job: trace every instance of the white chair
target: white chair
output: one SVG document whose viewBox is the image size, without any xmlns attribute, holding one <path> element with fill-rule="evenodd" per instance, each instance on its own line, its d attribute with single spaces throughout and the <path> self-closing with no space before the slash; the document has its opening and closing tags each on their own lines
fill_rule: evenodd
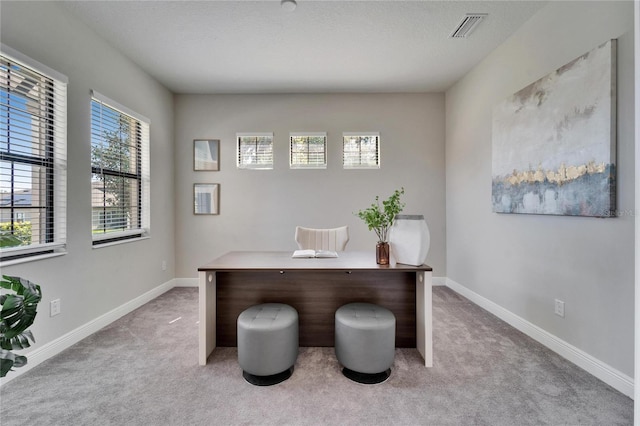
<svg viewBox="0 0 640 426">
<path fill-rule="evenodd" d="M 303 250 L 307 249 L 318 250 L 344 251 L 347 243 L 349 240 L 348 226 L 329 229 L 316 229 L 297 226 L 295 232 L 295 241 L 297 242 L 299 249 Z"/>
</svg>

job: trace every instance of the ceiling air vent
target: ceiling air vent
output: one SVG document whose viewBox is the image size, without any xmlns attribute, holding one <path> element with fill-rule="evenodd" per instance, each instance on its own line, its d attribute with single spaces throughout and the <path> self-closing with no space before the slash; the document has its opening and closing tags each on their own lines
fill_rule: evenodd
<svg viewBox="0 0 640 426">
<path fill-rule="evenodd" d="M 483 13 L 479 14 L 466 14 L 462 20 L 457 26 L 455 30 L 451 33 L 450 38 L 466 38 L 480 22 L 484 18 L 489 14 Z"/>
</svg>

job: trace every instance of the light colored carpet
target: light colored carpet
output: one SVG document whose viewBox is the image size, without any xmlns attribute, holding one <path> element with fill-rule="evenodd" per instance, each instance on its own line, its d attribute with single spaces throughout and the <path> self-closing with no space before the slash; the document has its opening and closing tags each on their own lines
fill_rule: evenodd
<svg viewBox="0 0 640 426">
<path fill-rule="evenodd" d="M 0 388 L 0 422 L 3 426 L 22 425 L 360 425 L 631 425 L 633 417 L 633 401 L 447 288 L 434 287 L 434 368 L 423 368 L 421 358 L 416 349 L 397 349 L 391 378 L 383 384 L 366 386 L 351 382 L 342 376 L 332 348 L 301 348 L 293 376 L 281 384 L 269 387 L 256 387 L 245 382 L 237 365 L 235 348 L 217 348 L 204 368 L 197 363 L 197 288 L 175 288 Z"/>
</svg>

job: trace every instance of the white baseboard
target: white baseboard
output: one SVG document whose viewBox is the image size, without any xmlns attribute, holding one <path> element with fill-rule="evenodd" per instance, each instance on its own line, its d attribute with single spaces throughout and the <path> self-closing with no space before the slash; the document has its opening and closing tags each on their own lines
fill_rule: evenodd
<svg viewBox="0 0 640 426">
<path fill-rule="evenodd" d="M 28 361 L 27 365 L 10 372 L 6 377 L 2 378 L 0 385 L 3 385 L 41 363 L 66 349 L 97 331 L 152 300 L 174 287 L 174 281 L 173 279 L 165 283 L 118 307 L 52 341 L 26 354 Z"/>
<path fill-rule="evenodd" d="M 174 281 L 174 286 L 177 287 L 198 287 L 199 283 L 199 282 L 198 278 L 176 278 L 172 281 Z"/>
<path fill-rule="evenodd" d="M 630 377 L 557 337 L 478 294 L 451 279 L 446 278 L 446 286 L 478 305 L 545 346 L 588 372 L 632 399 L 634 398 L 634 379 Z"/>
</svg>

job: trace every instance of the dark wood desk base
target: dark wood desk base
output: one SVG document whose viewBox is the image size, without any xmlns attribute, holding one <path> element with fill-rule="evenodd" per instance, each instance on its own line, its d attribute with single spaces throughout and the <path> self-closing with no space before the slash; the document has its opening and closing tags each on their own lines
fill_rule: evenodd
<svg viewBox="0 0 640 426">
<path fill-rule="evenodd" d="M 396 347 L 416 347 L 416 297 L 415 272 L 409 271 L 402 273 L 382 274 L 371 271 L 318 271 L 313 274 L 295 271 L 248 271 L 220 272 L 216 274 L 217 295 L 216 318 L 216 346 L 237 346 L 236 323 L 239 314 L 250 306 L 262 303 L 283 303 L 293 306 L 299 313 L 299 346 L 310 347 L 322 346 L 327 347 L 334 347 L 334 312 L 342 305 L 352 302 L 365 302 L 377 304 L 391 310 L 396 317 Z"/>
<path fill-rule="evenodd" d="M 339 258 L 311 259 L 292 259 L 290 252 L 269 252 L 244 251 L 228 253 L 198 268 L 199 274 L 199 340 L 198 363 L 205 366 L 209 356 L 216 346 L 236 346 L 237 316 L 249 306 L 265 302 L 278 302 L 290 304 L 299 311 L 300 346 L 334 346 L 334 333 L 335 311 L 344 304 L 351 302 L 368 302 L 378 304 L 391 310 L 396 315 L 396 347 L 415 347 L 424 358 L 426 367 L 433 366 L 432 317 L 432 268 L 427 265 L 414 266 L 399 264 L 381 265 L 375 264 L 375 255 L 370 252 L 341 252 Z"/>
</svg>

